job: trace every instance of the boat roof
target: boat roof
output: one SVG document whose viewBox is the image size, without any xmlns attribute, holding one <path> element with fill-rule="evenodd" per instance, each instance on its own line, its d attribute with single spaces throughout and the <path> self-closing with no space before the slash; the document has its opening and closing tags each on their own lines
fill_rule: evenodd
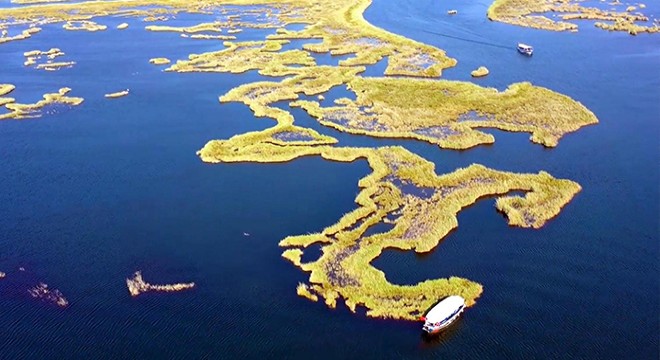
<svg viewBox="0 0 660 360">
<path fill-rule="evenodd" d="M 441 321 L 447 318 L 459 308 L 465 304 L 465 300 L 460 296 L 449 296 L 441 301 L 437 304 L 427 313 L 426 318 L 427 321 L 433 323 Z"/>
<path fill-rule="evenodd" d="M 518 47 L 528 49 L 532 49 L 532 46 L 522 43 L 518 43 Z"/>
</svg>

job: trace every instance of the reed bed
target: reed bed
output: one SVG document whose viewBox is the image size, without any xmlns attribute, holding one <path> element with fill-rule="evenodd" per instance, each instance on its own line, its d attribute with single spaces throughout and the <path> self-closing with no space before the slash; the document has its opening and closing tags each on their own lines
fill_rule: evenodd
<svg viewBox="0 0 660 360">
<path fill-rule="evenodd" d="M 88 31 L 93 32 L 106 30 L 108 26 L 99 24 L 93 21 L 85 20 L 79 21 L 67 21 L 63 26 L 64 29 L 72 31 Z"/>
<path fill-rule="evenodd" d="M 512 226 L 537 228 L 559 213 L 560 209 L 580 190 L 580 186 L 572 181 L 556 179 L 544 172 L 537 174 L 517 174 L 489 169 L 480 165 L 474 165 L 439 177 L 435 172 L 433 164 L 401 147 L 369 148 L 340 148 L 327 145 L 303 146 L 276 145 L 266 141 L 249 144 L 246 140 L 258 140 L 258 134 L 247 133 L 224 141 L 210 141 L 199 153 L 202 160 L 210 162 L 275 162 L 288 161 L 303 156 L 319 155 L 328 160 L 348 162 L 361 158 L 366 158 L 374 172 L 358 182 L 361 190 L 355 201 L 359 207 L 343 216 L 338 222 L 318 233 L 286 237 L 279 244 L 287 248 L 282 256 L 310 274 L 308 285 L 298 285 L 297 294 L 311 299 L 321 297 L 329 307 L 335 307 L 339 299 L 343 299 L 348 309 L 355 311 L 357 306 L 366 307 L 368 316 L 375 317 L 414 320 L 440 298 L 450 295 L 462 295 L 471 306 L 482 291 L 482 286 L 469 280 L 457 277 L 429 280 L 413 285 L 399 285 L 388 282 L 384 274 L 370 264 L 385 248 L 429 252 L 451 231 L 458 226 L 456 215 L 460 210 L 485 196 L 504 195 L 513 191 L 526 191 L 526 197 L 501 197 L 496 208 L 506 214 Z M 389 232 L 368 236 L 363 235 L 369 228 L 384 221 L 388 215 L 397 215 Z M 435 189 L 430 197 L 421 197 L 404 193 L 396 184 L 406 184 Z M 322 255 L 317 261 L 302 263 L 303 249 L 313 244 L 322 244 Z"/>
<path fill-rule="evenodd" d="M 9 94 L 10 93 L 15 89 L 15 85 L 11 84 L 0 84 L 0 96 L 4 96 Z"/>
<path fill-rule="evenodd" d="M 475 70 L 472 71 L 471 74 L 472 77 L 483 77 L 488 75 L 489 73 L 489 69 L 484 66 L 481 66 Z"/>
<path fill-rule="evenodd" d="M 298 101 L 291 104 L 302 108 L 324 125 L 349 133 L 392 138 L 410 138 L 430 142 L 444 148 L 461 149 L 494 142 L 494 138 L 475 129 L 481 128 L 496 128 L 501 130 L 531 133 L 530 141 L 554 148 L 564 134 L 575 131 L 584 126 L 597 123 L 597 117 L 581 104 L 564 95 L 525 82 L 513 84 L 503 92 L 466 82 L 452 81 L 430 81 L 418 79 L 395 79 L 355 77 L 347 86 L 356 94 L 356 100 L 342 99 L 337 106 L 321 107 L 317 101 Z M 475 113 L 481 118 L 477 120 L 464 120 L 466 114 Z M 439 128 L 447 131 L 428 132 L 422 130 Z"/>
<path fill-rule="evenodd" d="M 319 156 L 329 161 L 350 162 L 362 159 L 368 162 L 373 172 L 359 181 L 360 191 L 355 200 L 357 207 L 320 232 L 282 239 L 283 257 L 310 274 L 308 284 L 300 283 L 295 292 L 315 302 L 321 297 L 328 307 L 336 307 L 341 300 L 354 312 L 361 305 L 371 317 L 414 320 L 439 299 L 449 295 L 462 295 L 471 306 L 484 290 L 480 284 L 460 277 L 433 279 L 410 285 L 392 284 L 372 263 L 386 248 L 424 252 L 432 251 L 450 231 L 458 226 L 457 213 L 485 196 L 499 196 L 495 209 L 504 213 L 512 226 L 538 228 L 557 214 L 581 188 L 570 180 L 555 179 L 547 173 L 517 174 L 493 170 L 480 165 L 473 165 L 446 175 L 436 175 L 434 164 L 401 147 L 364 148 L 336 147 L 336 139 L 296 125 L 292 113 L 274 106 L 277 102 L 286 101 L 305 110 L 324 124 L 348 132 L 383 137 L 411 138 L 431 142 L 447 148 L 465 148 L 495 141 L 492 136 L 475 129 L 482 127 L 531 132 L 533 141 L 554 147 L 561 135 L 597 121 L 594 115 L 580 104 L 567 97 L 527 83 L 513 84 L 504 92 L 467 83 L 413 78 L 364 78 L 359 76 L 366 67 L 388 57 L 385 75 L 434 78 L 457 63 L 442 50 L 385 31 L 368 23 L 362 16 L 371 0 L 341 0 L 326 2 L 315 0 L 283 0 L 269 6 L 280 11 L 276 15 L 263 9 L 264 16 L 277 19 L 254 25 L 242 22 L 240 15 L 223 12 L 227 20 L 187 27 L 147 26 L 149 31 L 172 31 L 187 36 L 242 27 L 281 27 L 264 41 L 226 42 L 224 50 L 193 55 L 170 66 L 167 70 L 181 72 L 222 72 L 239 73 L 255 69 L 264 76 L 287 77 L 279 81 L 261 81 L 236 87 L 219 98 L 220 102 L 237 101 L 249 106 L 255 116 L 273 119 L 276 123 L 268 129 L 240 134 L 225 140 L 210 140 L 197 154 L 203 161 L 211 163 L 254 162 L 263 163 L 286 162 L 305 156 Z M 159 17 L 183 11 L 207 11 L 208 6 L 224 4 L 265 4 L 268 0 L 187 1 L 179 0 L 119 1 L 0 9 L 0 19 L 46 19 L 43 23 L 85 21 L 98 16 L 113 15 Z M 340 99 L 331 107 L 323 107 L 317 102 L 300 100 L 301 94 L 318 97 L 332 88 L 345 84 L 356 94 L 356 100 Z M 190 288 L 195 284 L 150 285 L 137 273 L 126 282 L 133 297 L 145 291 L 176 291 Z M 317 66 L 310 52 L 353 56 L 340 62 L 338 67 Z M 302 50 L 280 51 L 291 39 L 322 39 L 319 44 L 305 44 Z M 302 262 L 304 248 L 320 243 L 323 253 L 316 261 Z M 83 99 L 66 98 L 67 88 L 46 98 L 45 101 L 78 104 Z M 18 103 L 4 105 L 13 112 L 25 110 L 25 115 L 38 108 L 39 103 L 22 108 Z M 389 231 L 366 236 L 371 227 L 386 222 L 393 226 Z M 308 25 L 300 31 L 287 31 L 284 25 L 302 22 Z M 464 119 L 470 112 L 479 115 L 480 120 Z M 525 191 L 525 197 L 506 195 L 514 191 Z M 411 189 L 427 189 L 424 195 Z M 135 8 L 153 4 L 148 10 Z"/>
<path fill-rule="evenodd" d="M 128 89 L 120 91 L 106 94 L 104 96 L 111 99 L 127 96 L 129 94 L 129 90 Z"/>
<path fill-rule="evenodd" d="M 41 28 L 37 27 L 31 27 L 29 28 L 24 30 L 19 34 L 12 36 L 7 36 L 7 33 L 5 32 L 2 33 L 2 36 L 0 36 L 0 44 L 7 43 L 13 41 L 22 40 L 30 38 L 32 35 L 37 33 L 41 31 Z"/>
<path fill-rule="evenodd" d="M 153 58 L 149 60 L 150 63 L 156 65 L 165 65 L 170 63 L 171 62 L 168 58 L 160 57 L 158 58 Z"/>
<path fill-rule="evenodd" d="M 43 99 L 33 104 L 25 104 L 17 103 L 13 101 L 5 104 L 4 107 L 10 111 L 4 114 L 0 114 L 0 120 L 15 119 L 37 118 L 41 116 L 39 111 L 46 106 L 54 104 L 60 104 L 74 106 L 80 105 L 85 99 L 78 97 L 70 97 L 66 95 L 72 90 L 66 87 L 61 89 L 56 93 L 48 93 L 43 95 Z"/>
<path fill-rule="evenodd" d="M 581 20 L 600 20 L 594 26 L 611 31 L 625 31 L 633 35 L 642 32 L 654 33 L 660 31 L 657 25 L 648 26 L 638 24 L 639 22 L 646 23 L 650 19 L 641 13 L 631 13 L 637 9 L 633 6 L 619 9 L 622 11 L 608 11 L 593 7 L 582 6 L 578 0 L 494 0 L 488 10 L 488 19 L 514 25 L 554 31 L 578 31 L 578 25 L 568 21 Z M 562 13 L 561 21 L 555 21 L 542 15 L 548 13 Z M 615 2 L 610 5 L 622 7 L 623 3 Z M 606 23 L 601 21 L 610 21 Z"/>
</svg>

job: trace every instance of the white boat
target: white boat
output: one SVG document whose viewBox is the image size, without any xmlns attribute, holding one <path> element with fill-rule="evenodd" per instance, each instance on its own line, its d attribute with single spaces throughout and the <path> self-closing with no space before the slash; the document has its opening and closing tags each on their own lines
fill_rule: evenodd
<svg viewBox="0 0 660 360">
<path fill-rule="evenodd" d="M 427 334 L 435 334 L 447 327 L 459 318 L 465 307 L 465 300 L 460 296 L 449 296 L 438 303 L 422 318 L 424 322 L 423 329 Z"/>
<path fill-rule="evenodd" d="M 521 43 L 518 43 L 517 48 L 518 52 L 519 52 L 522 54 L 530 56 L 533 54 L 533 47 L 529 45 Z"/>
</svg>

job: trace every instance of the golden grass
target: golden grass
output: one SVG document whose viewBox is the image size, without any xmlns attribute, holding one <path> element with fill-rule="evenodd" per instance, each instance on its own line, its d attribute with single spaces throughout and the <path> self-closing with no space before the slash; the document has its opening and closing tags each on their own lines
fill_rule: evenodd
<svg viewBox="0 0 660 360">
<path fill-rule="evenodd" d="M 12 92 L 15 88 L 16 87 L 12 84 L 0 84 L 0 96 L 3 96 L 8 94 Z"/>
<path fill-rule="evenodd" d="M 74 106 L 80 105 L 84 100 L 83 98 L 75 97 L 68 97 L 67 94 L 72 90 L 66 87 L 61 89 L 56 93 L 48 93 L 43 95 L 43 99 L 33 104 L 26 104 L 16 103 L 12 101 L 3 105 L 10 111 L 4 114 L 0 114 L 0 120 L 15 119 L 36 118 L 41 116 L 39 111 L 46 106 L 54 104 L 60 104 Z"/>
<path fill-rule="evenodd" d="M 251 70 L 260 70 L 260 73 L 272 73 L 291 65 L 310 66 L 315 65 L 315 61 L 307 52 L 300 50 L 293 50 L 282 52 L 278 52 L 287 41 L 277 40 L 245 42 L 238 43 L 226 42 L 227 49 L 219 51 L 200 54 L 191 54 L 188 60 L 180 60 L 168 68 L 167 71 L 184 72 L 219 72 L 242 73 Z"/>
<path fill-rule="evenodd" d="M 40 4 L 51 3 L 64 2 L 71 1 L 69 0 L 11 0 L 12 3 L 19 4 Z"/>
<path fill-rule="evenodd" d="M 236 37 L 235 36 L 227 35 L 216 35 L 198 34 L 189 35 L 191 39 L 217 40 L 223 40 L 223 41 L 236 39 Z"/>
<path fill-rule="evenodd" d="M 36 65 L 35 68 L 37 69 L 49 71 L 55 71 L 64 68 L 69 68 L 76 64 L 74 61 L 67 61 L 53 62 L 52 60 L 58 57 L 65 55 L 65 53 L 58 48 L 52 48 L 47 51 L 36 50 L 28 51 L 23 54 L 26 58 L 24 65 L 27 66 L 31 66 Z M 44 57 L 46 61 L 42 63 L 38 63 L 38 60 L 43 60 Z"/>
<path fill-rule="evenodd" d="M 324 107 L 313 101 L 298 101 L 291 104 L 302 108 L 324 125 L 346 132 L 380 137 L 399 138 L 411 138 L 436 144 L 442 148 L 463 149 L 494 142 L 493 136 L 475 130 L 479 128 L 495 128 L 507 131 L 528 132 L 532 134 L 530 140 L 548 147 L 554 147 L 563 135 L 577 130 L 581 127 L 599 122 L 594 114 L 581 104 L 568 97 L 528 83 L 514 83 L 504 92 L 466 82 L 450 81 L 432 81 L 416 79 L 395 79 L 354 77 L 349 83 L 349 89 L 356 94 L 357 100 L 341 99 L 336 106 Z"/>
<path fill-rule="evenodd" d="M 458 277 L 428 280 L 414 285 L 399 285 L 388 282 L 384 274 L 370 264 L 386 249 L 431 251 L 457 224 L 456 213 L 485 196 L 500 196 L 495 207 L 507 216 L 512 226 L 537 228 L 556 215 L 581 187 L 572 181 L 555 179 L 547 173 L 519 174 L 498 171 L 475 165 L 441 176 L 436 174 L 433 164 L 401 147 L 367 148 L 335 148 L 336 139 L 296 125 L 292 113 L 274 106 L 275 102 L 299 100 L 300 94 L 319 97 L 334 86 L 348 85 L 358 100 L 340 99 L 334 107 L 322 107 L 317 102 L 299 101 L 289 104 L 301 107 L 327 125 L 349 132 L 385 137 L 415 138 L 450 148 L 464 148 L 493 141 L 493 136 L 474 130 L 480 126 L 532 133 L 532 141 L 553 147 L 563 134 L 597 121 L 591 112 L 569 98 L 527 83 L 512 84 L 504 93 L 468 83 L 411 79 L 362 78 L 357 75 L 387 56 L 388 62 L 385 74 L 435 78 L 457 62 L 441 50 L 383 30 L 369 24 L 362 16 L 371 0 L 281 0 L 270 6 L 278 10 L 277 15 L 266 9 L 255 10 L 271 20 L 256 24 L 242 22 L 240 14 L 226 15 L 226 20 L 186 27 L 148 26 L 147 30 L 176 32 L 187 37 L 211 37 L 200 32 L 221 32 L 253 27 L 279 27 L 275 34 L 264 41 L 227 42 L 225 50 L 193 55 L 170 66 L 167 70 L 182 72 L 222 72 L 239 73 L 255 69 L 264 76 L 287 77 L 277 81 L 262 81 L 237 87 L 220 97 L 220 102 L 237 101 L 248 105 L 255 116 L 273 119 L 277 124 L 266 130 L 244 133 L 225 140 L 211 140 L 197 153 L 204 162 L 286 162 L 305 156 L 319 156 L 330 161 L 349 162 L 366 158 L 373 172 L 359 181 L 358 207 L 319 233 L 286 237 L 279 244 L 286 248 L 282 256 L 310 274 L 309 284 L 299 284 L 296 290 L 299 295 L 317 301 L 320 296 L 329 307 L 335 307 L 340 299 L 354 312 L 357 306 L 366 307 L 368 316 L 414 320 L 433 303 L 446 295 L 462 295 L 471 306 L 484 290 L 480 284 Z M 189 1 L 177 0 L 129 1 L 119 0 L 110 2 L 88 2 L 72 5 L 49 5 L 0 10 L 0 19 L 46 19 L 41 22 L 85 21 L 101 15 L 143 16 L 155 19 L 182 11 L 206 11 L 209 4 L 265 4 L 266 0 Z M 139 272 L 126 282 L 132 295 L 152 290 L 179 290 L 195 284 L 153 285 L 145 283 Z M 353 55 L 335 67 L 318 66 L 308 52 Z M 304 45 L 303 50 L 280 51 L 290 39 L 321 39 L 320 43 Z M 313 244 L 322 245 L 322 256 L 314 262 L 302 263 L 304 249 Z M 369 228 L 380 223 L 389 223 L 393 227 L 385 233 L 364 235 Z M 308 24 L 302 31 L 287 31 L 284 25 L 302 22 Z M 525 191 L 525 197 L 505 196 L 512 191 Z M 153 4 L 148 10 L 135 8 Z M 476 113 L 482 119 L 469 118 Z"/>
<path fill-rule="evenodd" d="M 169 64 L 171 61 L 167 58 L 160 57 L 158 58 L 153 58 L 149 60 L 150 63 L 156 65 L 162 65 Z"/>
<path fill-rule="evenodd" d="M 99 24 L 93 21 L 85 20 L 79 21 L 67 21 L 63 26 L 64 29 L 72 31 L 88 31 L 93 32 L 106 30 L 107 26 Z"/>
<path fill-rule="evenodd" d="M 489 70 L 485 66 L 481 66 L 475 70 L 472 71 L 471 74 L 472 77 L 483 77 L 488 75 L 489 74 Z"/>
<path fill-rule="evenodd" d="M 318 296 L 310 291 L 310 290 L 309 286 L 303 283 L 299 283 L 296 289 L 297 294 L 302 297 L 304 297 L 310 300 L 315 302 L 318 301 Z"/>
<path fill-rule="evenodd" d="M 126 282 L 129 292 L 133 298 L 143 293 L 150 292 L 176 292 L 190 289 L 196 286 L 194 282 L 188 283 L 179 283 L 163 285 L 156 285 L 150 284 L 143 280 L 141 272 L 137 271 L 132 278 L 127 278 Z"/>
<path fill-rule="evenodd" d="M 103 95 L 107 98 L 117 98 L 126 96 L 129 94 L 129 90 L 127 89 L 125 90 L 107 94 Z"/>
<path fill-rule="evenodd" d="M 627 32 L 631 35 L 636 35 L 640 33 L 656 33 L 660 32 L 660 27 L 657 23 L 652 26 L 643 26 L 635 24 L 634 22 L 626 19 L 617 19 L 613 23 L 597 22 L 595 24 L 596 27 L 606 30 L 611 31 L 623 31 Z"/>
<path fill-rule="evenodd" d="M 642 32 L 654 33 L 660 31 L 657 25 L 648 26 L 637 24 L 639 22 L 648 22 L 649 18 L 640 13 L 630 13 L 636 9 L 633 5 L 619 11 L 609 11 L 591 7 L 582 6 L 578 0 L 494 0 L 488 10 L 488 19 L 515 25 L 540 29 L 558 31 L 577 31 L 579 25 L 568 21 L 579 20 L 595 20 L 606 21 L 610 23 L 596 22 L 596 27 L 612 31 L 626 31 L 633 35 Z M 561 21 L 555 21 L 542 15 L 546 13 L 562 13 Z M 615 2 L 610 5 L 622 7 L 623 3 Z"/>
<path fill-rule="evenodd" d="M 0 44 L 1 44 L 13 41 L 22 40 L 29 38 L 34 34 L 40 32 L 42 28 L 36 27 L 30 27 L 30 28 L 23 30 L 21 33 L 14 36 L 7 36 L 7 34 L 4 30 L 0 39 Z"/>
<path fill-rule="evenodd" d="M 537 174 L 517 174 L 497 171 L 476 165 L 442 176 L 435 175 L 433 164 L 401 147 L 388 147 L 375 149 L 359 148 L 337 148 L 326 145 L 308 146 L 278 145 L 258 140 L 256 133 L 248 133 L 223 141 L 211 141 L 198 153 L 203 160 L 209 162 L 237 162 L 241 161 L 270 162 L 288 161 L 302 156 L 319 155 L 331 161 L 353 161 L 359 158 L 366 158 L 374 172 L 358 182 L 361 190 L 356 199 L 359 208 L 343 216 L 338 222 L 319 233 L 288 237 L 279 243 L 288 249 L 281 255 L 310 274 L 310 285 L 298 286 L 297 293 L 308 298 L 315 296 L 324 298 L 328 306 L 335 307 L 338 299 L 342 299 L 353 312 L 358 305 L 366 307 L 368 316 L 414 320 L 440 298 L 450 295 L 462 295 L 471 306 L 482 291 L 481 285 L 458 277 L 425 281 L 415 285 L 397 285 L 389 283 L 382 272 L 372 266 L 371 262 L 385 249 L 392 248 L 422 252 L 430 251 L 453 229 L 458 225 L 456 215 L 461 209 L 472 204 L 482 197 L 492 195 L 503 195 L 512 191 L 527 191 L 526 197 L 504 197 L 497 202 L 497 209 L 508 215 L 510 224 L 514 226 L 537 228 L 559 213 L 560 209 L 580 190 L 580 186 L 572 181 L 556 179 L 544 172 Z M 309 263 L 301 263 L 304 248 L 319 243 L 323 246 L 322 256 L 317 260 Z M 394 227 L 386 233 L 365 236 L 366 229 L 384 221 L 387 217 Z M 405 188 L 425 189 L 426 193 L 411 191 Z M 259 142 L 249 143 L 248 137 Z"/>
<path fill-rule="evenodd" d="M 77 63 L 73 61 L 69 61 L 67 62 L 48 62 L 41 64 L 37 64 L 36 69 L 41 70 L 52 71 L 56 71 L 65 68 L 70 68 L 72 67 Z"/>
</svg>

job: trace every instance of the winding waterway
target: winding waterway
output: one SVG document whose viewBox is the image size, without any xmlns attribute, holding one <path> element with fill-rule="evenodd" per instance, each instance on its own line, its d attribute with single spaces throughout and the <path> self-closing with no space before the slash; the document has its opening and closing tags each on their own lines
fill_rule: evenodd
<svg viewBox="0 0 660 360">
<path fill-rule="evenodd" d="M 528 81 L 565 94 L 586 105 L 601 121 L 564 137 L 556 148 L 546 149 L 528 141 L 529 134 L 484 130 L 495 135 L 495 145 L 454 152 L 419 142 L 376 139 L 345 134 L 319 126 L 301 110 L 293 110 L 297 123 L 338 138 L 341 145 L 401 145 L 435 163 L 439 173 L 478 163 L 497 169 L 520 172 L 547 171 L 557 177 L 577 181 L 584 189 L 556 217 L 539 230 L 511 228 L 494 208 L 494 199 L 483 200 L 459 213 L 459 227 L 432 252 L 422 256 L 409 252 L 387 251 L 373 263 L 395 284 L 458 275 L 483 284 L 485 292 L 452 329 L 433 341 L 422 339 L 419 323 L 373 319 L 298 298 L 294 287 L 307 276 L 280 257 L 279 241 L 287 236 L 318 231 L 354 208 L 358 180 L 371 171 L 364 160 L 346 165 L 309 157 L 282 164 L 203 164 L 194 153 L 208 141 L 272 126 L 272 120 L 256 119 L 242 103 L 218 104 L 217 97 L 235 86 L 260 79 L 255 72 L 240 75 L 163 73 L 147 59 L 160 56 L 176 59 L 222 47 L 221 43 L 181 39 L 177 34 L 145 32 L 139 19 L 127 19 L 131 27 L 123 32 L 67 32 L 53 24 L 31 39 L 0 45 L 0 81 L 18 85 L 12 96 L 30 102 L 65 85 L 86 101 L 77 109 L 56 108 L 42 119 L 0 122 L 0 270 L 8 274 L 0 283 L 0 358 L 231 358 L 235 357 L 394 358 L 613 358 L 658 359 L 659 198 L 660 37 L 604 32 L 584 22 L 577 33 L 555 33 L 490 22 L 484 17 L 489 2 L 375 0 L 364 17 L 379 27 L 443 49 L 460 63 L 442 74 L 445 79 L 471 80 L 470 71 L 484 64 L 492 73 L 474 82 L 503 89 L 512 82 Z M 146 294 L 132 300 L 123 280 L 137 270 L 154 283 L 196 281 L 196 289 L 172 295 Z M 51 74 L 23 67 L 24 51 L 60 47 L 77 65 Z M 65 310 L 34 301 L 24 290 L 40 280 L 61 291 L 71 303 Z M 518 56 L 513 46 L 520 40 L 536 47 L 533 58 Z M 205 20 L 190 14 L 170 23 L 189 26 Z M 271 30 L 245 30 L 238 39 L 258 39 Z M 131 95 L 117 100 L 104 99 L 103 94 L 130 88 Z M 648 3 L 646 13 L 660 15 L 660 4 Z M 102 22 L 112 27 L 126 19 L 108 18 Z M 448 9 L 458 9 L 458 16 L 446 16 Z M 382 63 L 368 71 L 382 74 Z M 344 96 L 341 89 L 327 98 Z"/>
</svg>

